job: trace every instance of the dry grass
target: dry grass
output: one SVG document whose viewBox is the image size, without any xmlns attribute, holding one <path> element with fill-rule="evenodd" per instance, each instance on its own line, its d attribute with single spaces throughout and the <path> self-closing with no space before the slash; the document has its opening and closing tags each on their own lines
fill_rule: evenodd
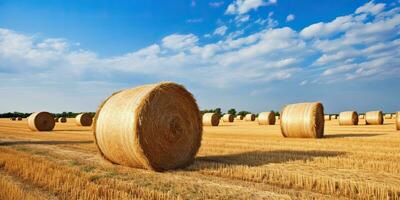
<svg viewBox="0 0 400 200">
<path fill-rule="evenodd" d="M 195 163 L 187 169 L 160 173 L 114 165 L 103 160 L 98 154 L 89 127 L 76 127 L 70 118 L 66 124 L 57 124 L 53 132 L 40 134 L 29 132 L 25 121 L 20 122 L 0 119 L 0 199 L 37 199 L 41 197 L 47 199 L 54 197 L 60 199 L 228 199 L 400 199 L 400 131 L 395 130 L 394 120 L 385 120 L 385 125 L 373 125 L 365 126 L 365 120 L 360 120 L 359 126 L 338 126 L 338 119 L 325 122 L 325 139 L 310 139 L 282 138 L 280 131 L 279 124 L 270 126 L 260 126 L 255 122 L 245 122 L 223 123 L 217 127 L 204 127 L 204 135 L 201 149 Z M 37 197 L 38 192 L 45 194 Z"/>
</svg>

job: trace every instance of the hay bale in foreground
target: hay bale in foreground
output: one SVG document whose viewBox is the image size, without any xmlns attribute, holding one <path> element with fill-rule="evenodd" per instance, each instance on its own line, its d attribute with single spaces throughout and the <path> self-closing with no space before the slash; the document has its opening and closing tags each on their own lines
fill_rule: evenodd
<svg viewBox="0 0 400 200">
<path fill-rule="evenodd" d="M 397 112 L 396 115 L 396 129 L 399 130 L 400 130 L 400 112 Z"/>
<path fill-rule="evenodd" d="M 245 121 L 255 121 L 256 116 L 253 114 L 246 114 L 245 119 L 244 117 Z"/>
<path fill-rule="evenodd" d="M 225 114 L 222 118 L 223 122 L 233 122 L 234 120 L 234 116 L 231 114 Z"/>
<path fill-rule="evenodd" d="M 392 114 L 385 114 L 384 117 L 386 119 L 392 119 Z"/>
<path fill-rule="evenodd" d="M 237 115 L 235 119 L 238 120 L 243 120 L 244 116 L 242 115 Z"/>
<path fill-rule="evenodd" d="M 54 129 L 55 123 L 53 115 L 47 112 L 34 112 L 36 113 L 32 113 L 28 118 L 28 127 L 33 131 L 50 131 Z"/>
<path fill-rule="evenodd" d="M 160 83 L 141 86 L 116 92 L 101 104 L 97 111 L 94 119 L 93 130 L 97 147 L 104 158 L 114 163 L 131 167 L 142 168 L 158 171 L 174 169 L 184 167 L 192 163 L 199 148 L 201 143 L 202 133 L 202 121 L 200 112 L 195 99 L 183 86 L 173 83 Z"/>
<path fill-rule="evenodd" d="M 324 120 L 328 120 L 327 121 L 331 120 L 331 116 L 329 115 L 325 115 L 324 118 Z"/>
<path fill-rule="evenodd" d="M 324 134 L 324 112 L 323 105 L 317 101 L 312 103 L 303 103 L 291 104 L 284 107 L 281 113 L 281 131 L 283 136 L 286 137 L 309 138 L 322 138 Z"/>
<path fill-rule="evenodd" d="M 261 112 L 260 114 L 259 112 L 258 120 L 258 124 L 261 125 L 274 125 L 276 121 L 275 117 L 275 113 L 273 112 Z"/>
<path fill-rule="evenodd" d="M 88 113 L 84 113 L 77 115 L 75 119 L 77 125 L 80 126 L 91 126 L 92 124 L 93 119 L 92 116 Z"/>
<path fill-rule="evenodd" d="M 206 126 L 218 126 L 220 121 L 220 116 L 219 118 L 218 114 L 214 113 L 204 113 L 202 119 L 203 125 Z"/>
<path fill-rule="evenodd" d="M 365 115 L 361 114 L 359 115 L 359 119 L 364 119 L 365 117 Z"/>
<path fill-rule="evenodd" d="M 344 111 L 346 112 L 341 112 L 339 115 L 339 125 L 358 125 L 359 118 L 358 117 L 358 113 L 355 111 Z"/>
<path fill-rule="evenodd" d="M 367 125 L 382 125 L 384 121 L 384 120 L 383 116 L 382 111 L 372 111 L 365 113 L 366 126 Z"/>
</svg>

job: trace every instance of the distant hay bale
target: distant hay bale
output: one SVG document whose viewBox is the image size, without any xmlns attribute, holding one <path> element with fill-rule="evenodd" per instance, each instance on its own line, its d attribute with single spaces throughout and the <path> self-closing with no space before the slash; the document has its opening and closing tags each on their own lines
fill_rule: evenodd
<svg viewBox="0 0 400 200">
<path fill-rule="evenodd" d="M 330 115 L 331 119 L 337 119 L 337 115 L 331 115 L 331 117 Z"/>
<path fill-rule="evenodd" d="M 397 113 L 395 113 L 392 115 L 392 119 L 397 119 Z"/>
<path fill-rule="evenodd" d="M 67 122 L 67 118 L 65 117 L 59 117 L 58 120 L 58 122 L 62 123 L 66 123 Z"/>
<path fill-rule="evenodd" d="M 54 129 L 55 123 L 53 115 L 47 112 L 34 112 L 36 113 L 32 113 L 28 118 L 28 127 L 33 131 L 50 131 Z"/>
<path fill-rule="evenodd" d="M 131 167 L 142 168 L 158 171 L 162 171 L 184 167 L 192 163 L 199 148 L 201 143 L 202 133 L 202 121 L 200 112 L 195 99 L 183 86 L 173 83 L 161 83 L 157 84 L 145 85 L 116 92 L 103 102 L 98 109 L 94 118 L 93 130 L 97 147 L 104 158 L 114 163 Z"/>
<path fill-rule="evenodd" d="M 384 115 L 385 119 L 392 119 L 392 114 L 386 114 Z"/>
<path fill-rule="evenodd" d="M 91 126 L 92 124 L 93 119 L 92 116 L 88 113 L 84 113 L 77 115 L 75 119 L 77 125 L 80 126 Z"/>
<path fill-rule="evenodd" d="M 359 119 L 364 119 L 365 117 L 365 115 L 361 114 L 359 115 Z"/>
<path fill-rule="evenodd" d="M 312 103 L 301 103 L 286 105 L 283 109 L 281 113 L 281 131 L 284 137 L 310 138 L 322 138 L 324 134 L 324 109 L 322 104 L 318 102 L 314 102 Z"/>
<path fill-rule="evenodd" d="M 238 120 L 243 120 L 244 116 L 242 115 L 237 115 L 235 119 Z"/>
<path fill-rule="evenodd" d="M 18 121 L 22 121 L 22 117 L 17 117 L 16 120 Z"/>
<path fill-rule="evenodd" d="M 11 117 L 10 120 L 12 121 L 16 121 L 16 117 Z"/>
<path fill-rule="evenodd" d="M 205 113 L 202 118 L 203 125 L 206 126 L 218 126 L 220 121 L 220 116 L 219 118 L 218 114 L 214 113 Z"/>
<path fill-rule="evenodd" d="M 274 125 L 276 121 L 275 117 L 275 113 L 273 112 L 261 112 L 260 114 L 259 112 L 258 121 L 259 125 Z"/>
<path fill-rule="evenodd" d="M 255 121 L 256 116 L 253 114 L 247 114 L 244 119 L 246 120 L 244 121 Z"/>
<path fill-rule="evenodd" d="M 367 125 L 382 125 L 384 121 L 382 112 L 380 111 L 372 111 L 365 113 L 365 120 Z"/>
<path fill-rule="evenodd" d="M 57 121 L 58 123 L 59 117 L 55 117 L 54 120 L 57 124 Z"/>
<path fill-rule="evenodd" d="M 327 121 L 331 120 L 331 116 L 329 115 L 325 115 L 324 118 L 324 120 L 329 120 Z"/>
<path fill-rule="evenodd" d="M 400 130 L 400 112 L 397 112 L 396 115 L 396 129 L 399 130 Z"/>
<path fill-rule="evenodd" d="M 234 120 L 234 116 L 231 114 L 225 114 L 222 118 L 223 122 L 233 122 Z"/>
<path fill-rule="evenodd" d="M 341 112 L 339 115 L 339 125 L 358 125 L 359 117 L 358 118 L 358 113 L 355 111 L 344 111 L 346 112 Z"/>
<path fill-rule="evenodd" d="M 280 116 L 278 115 L 276 116 L 275 117 L 276 122 L 277 121 L 280 120 Z"/>
</svg>

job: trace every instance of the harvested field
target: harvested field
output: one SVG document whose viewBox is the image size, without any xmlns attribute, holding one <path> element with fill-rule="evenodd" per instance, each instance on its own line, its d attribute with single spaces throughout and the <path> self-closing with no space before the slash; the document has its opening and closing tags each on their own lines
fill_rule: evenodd
<svg viewBox="0 0 400 200">
<path fill-rule="evenodd" d="M 236 121 L 232 123 L 222 122 L 216 127 L 208 126 L 204 128 L 202 144 L 194 164 L 185 169 L 160 173 L 147 170 L 114 165 L 102 159 L 97 150 L 90 127 L 78 127 L 73 119 L 68 119 L 66 123 L 57 123 L 52 132 L 33 132 L 29 130 L 26 119 L 22 121 L 11 121 L 7 119 L 0 119 L 0 199 L 400 199 L 400 131 L 396 131 L 395 119 L 386 119 L 383 125 L 365 125 L 365 120 L 360 119 L 358 126 L 338 126 L 338 120 L 325 121 L 325 133 L 323 139 L 283 138 L 280 129 L 279 120 L 275 125 L 259 126 L 258 122 Z"/>
</svg>

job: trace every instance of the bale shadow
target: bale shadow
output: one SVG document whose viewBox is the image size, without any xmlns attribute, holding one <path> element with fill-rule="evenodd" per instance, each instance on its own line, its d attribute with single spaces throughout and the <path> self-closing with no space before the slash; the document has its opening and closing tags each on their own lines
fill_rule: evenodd
<svg viewBox="0 0 400 200">
<path fill-rule="evenodd" d="M 303 161 L 311 160 L 318 157 L 333 157 L 342 155 L 346 154 L 344 152 L 332 151 L 299 151 L 279 150 L 274 151 L 253 151 L 233 154 L 223 155 L 207 156 L 197 157 L 195 161 L 194 167 L 192 167 L 188 170 L 197 170 L 219 168 L 221 164 L 232 166 L 239 165 L 252 167 L 266 165 L 266 164 L 281 163 L 300 160 Z"/>
<path fill-rule="evenodd" d="M 384 135 L 386 134 L 362 134 L 364 133 L 357 134 L 353 134 L 349 133 L 351 134 L 334 134 L 324 135 L 324 138 L 340 138 L 357 137 L 372 137 L 377 136 Z"/>
<path fill-rule="evenodd" d="M 82 129 L 77 130 L 71 129 L 62 129 L 60 130 L 53 130 L 53 132 L 88 132 L 89 131 L 90 133 L 91 129 L 86 129 L 88 130 Z"/>
<path fill-rule="evenodd" d="M 87 140 L 85 141 L 0 141 L 0 146 L 5 146 L 20 145 L 35 144 L 48 145 L 52 145 L 69 144 L 88 144 L 93 143 L 93 141 Z"/>
</svg>

